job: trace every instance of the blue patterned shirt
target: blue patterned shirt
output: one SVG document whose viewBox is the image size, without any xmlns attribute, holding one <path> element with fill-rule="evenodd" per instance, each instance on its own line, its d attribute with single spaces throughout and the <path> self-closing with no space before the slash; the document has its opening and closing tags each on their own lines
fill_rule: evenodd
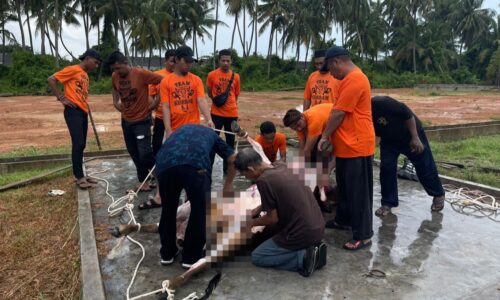
<svg viewBox="0 0 500 300">
<path fill-rule="evenodd" d="M 215 133 L 213 129 L 201 125 L 189 124 L 181 127 L 174 131 L 170 137 L 165 141 L 156 157 L 156 171 L 157 175 L 162 174 L 167 169 L 175 166 L 184 165 L 188 165 L 198 169 L 206 169 L 210 175 L 212 171 L 211 153 L 216 153 L 224 159 L 226 159 L 234 153 L 234 150 L 229 146 Z"/>
</svg>

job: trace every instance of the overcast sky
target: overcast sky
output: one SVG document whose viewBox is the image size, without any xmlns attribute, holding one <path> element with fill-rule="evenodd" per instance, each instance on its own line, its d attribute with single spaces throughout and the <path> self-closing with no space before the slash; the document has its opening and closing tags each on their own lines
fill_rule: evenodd
<svg viewBox="0 0 500 300">
<path fill-rule="evenodd" d="M 86 50 L 84 30 L 82 26 L 79 27 L 63 24 L 63 38 L 66 45 L 73 55 L 77 56 Z M 229 26 L 219 26 L 218 30 L 217 49 L 229 48 L 231 41 L 232 29 L 234 22 L 234 18 L 226 14 L 224 5 L 219 11 L 221 21 Z M 213 50 L 213 40 L 205 39 L 205 43 L 198 39 L 198 44 L 199 56 L 210 54 Z M 267 54 L 267 49 L 269 37 L 269 29 L 258 37 L 258 52 L 261 54 Z M 11 22 L 6 24 L 6 29 L 14 33 L 19 43 L 21 42 L 21 37 L 18 22 Z M 485 0 L 482 6 L 495 10 L 497 14 L 500 12 L 499 0 Z M 95 29 L 90 32 L 90 45 L 97 45 L 97 32 Z M 234 48 L 242 55 L 242 48 L 236 32 Z M 40 37 L 38 35 L 34 37 L 34 47 L 36 52 L 40 52 Z M 330 38 L 336 38 L 337 42 L 340 42 L 340 34 L 334 26 Z M 291 57 L 295 55 L 295 48 L 290 48 L 285 51 L 285 57 Z M 70 57 L 61 44 L 60 49 L 60 54 L 66 58 Z M 305 59 L 305 47 L 301 48 L 301 60 Z M 27 26 L 25 26 L 25 35 L 26 43 L 29 44 L 29 38 L 27 34 Z M 247 29 L 247 40 L 250 40 L 251 29 Z M 31 29 L 36 28 L 32 20 Z M 189 40 L 186 45 L 190 46 L 193 44 Z M 247 26 L 251 19 L 247 16 Z M 122 49 L 123 45 L 120 40 L 120 48 Z M 251 47 L 253 52 L 254 46 Z M 51 52 L 47 47 L 47 51 Z"/>
</svg>

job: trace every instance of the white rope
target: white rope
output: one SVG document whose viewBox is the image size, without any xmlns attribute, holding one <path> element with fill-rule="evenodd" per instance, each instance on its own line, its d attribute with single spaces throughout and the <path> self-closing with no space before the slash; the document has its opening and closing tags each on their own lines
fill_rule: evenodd
<svg viewBox="0 0 500 300">
<path fill-rule="evenodd" d="M 124 211 L 128 212 L 130 219 L 128 224 L 132 223 L 138 226 L 137 232 L 139 232 L 141 228 L 141 224 L 136 221 L 133 211 L 134 205 L 131 203 L 137 198 L 137 194 L 151 176 L 155 168 L 154 166 L 145 179 L 137 189 L 136 191 L 129 191 L 127 195 L 119 198 L 116 200 L 109 192 L 110 183 L 106 179 L 95 176 L 94 174 L 102 173 L 107 171 L 110 169 L 105 169 L 101 171 L 95 172 L 88 175 L 90 177 L 104 182 L 106 185 L 105 193 L 112 201 L 108 208 L 108 215 L 111 217 L 119 215 Z M 173 300 L 175 291 L 176 290 L 168 289 L 169 283 L 168 279 L 162 282 L 162 288 L 133 297 L 130 297 L 130 290 L 134 283 L 139 268 L 145 257 L 146 252 L 144 247 L 141 243 L 127 235 L 127 239 L 141 248 L 142 255 L 135 268 L 130 282 L 127 288 L 126 293 L 127 300 L 134 300 L 139 299 L 159 293 L 167 293 L 167 300 Z M 195 292 L 189 295 L 182 300 L 191 300 L 198 299 Z M 115 247 L 119 247 L 124 238 L 122 238 Z M 121 206 L 117 206 L 122 203 L 126 200 L 128 202 Z"/>
<path fill-rule="evenodd" d="M 500 222 L 499 216 L 500 214 L 500 205 L 496 198 L 493 196 L 477 190 L 470 190 L 467 188 L 461 188 L 451 185 L 443 185 L 443 187 L 447 193 L 446 200 L 455 211 L 466 215 L 480 217 L 486 217 L 495 222 Z"/>
<path fill-rule="evenodd" d="M 212 130 L 219 132 L 227 134 L 236 135 L 236 133 L 227 131 L 220 129 L 211 128 L 214 129 Z"/>
</svg>

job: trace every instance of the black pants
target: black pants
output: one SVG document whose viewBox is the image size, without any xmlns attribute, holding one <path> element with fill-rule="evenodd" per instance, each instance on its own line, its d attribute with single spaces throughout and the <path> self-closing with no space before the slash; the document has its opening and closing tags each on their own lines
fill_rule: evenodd
<svg viewBox="0 0 500 300">
<path fill-rule="evenodd" d="M 151 124 L 151 118 L 149 117 L 143 120 L 135 122 L 129 122 L 122 119 L 122 126 L 126 147 L 136 167 L 138 179 L 141 182 L 145 180 L 150 170 L 154 165 L 154 160 L 151 142 L 151 132 L 150 128 Z"/>
<path fill-rule="evenodd" d="M 183 263 L 193 264 L 203 257 L 203 248 L 206 241 L 206 207 L 210 201 L 210 190 L 211 180 L 206 170 L 200 170 L 188 165 L 173 166 L 158 175 L 159 190 L 162 201 L 162 211 L 159 226 L 159 231 L 161 243 L 161 247 L 160 252 L 163 259 L 167 260 L 172 258 L 178 250 L 176 244 L 176 217 L 179 199 L 182 189 L 186 189 L 186 193 L 191 205 L 191 211 L 185 234 L 183 254 L 182 259 Z"/>
<path fill-rule="evenodd" d="M 83 155 L 86 144 L 87 135 L 88 127 L 88 115 L 84 111 L 79 108 L 73 108 L 65 106 L 64 111 L 64 117 L 71 137 L 72 145 L 72 162 L 73 172 L 74 176 L 78 179 L 84 177 L 83 168 L 82 166 L 83 162 Z"/>
<path fill-rule="evenodd" d="M 381 193 L 382 197 L 381 204 L 390 207 L 396 207 L 399 205 L 397 181 L 397 161 L 400 154 L 407 156 L 414 166 L 419 180 L 429 196 L 438 197 L 446 194 L 442 186 L 429 144 L 425 133 L 422 129 L 418 134 L 421 141 L 425 147 L 423 152 L 419 154 L 412 153 L 408 143 L 402 144 L 393 144 L 381 142 L 380 145 L 380 159 L 381 157 L 380 173 Z"/>
<path fill-rule="evenodd" d="M 339 198 L 339 203 L 337 208 L 336 223 L 343 225 L 349 225 L 352 227 L 353 239 L 358 241 L 368 239 L 373 236 L 373 215 L 372 211 L 373 201 L 373 171 L 372 167 L 373 159 L 372 155 L 367 157 L 345 158 L 336 158 L 336 172 L 337 190 Z"/>
<path fill-rule="evenodd" d="M 216 129 L 222 129 L 222 127 L 224 131 L 231 132 L 231 124 L 233 121 L 237 121 L 238 117 L 223 117 L 212 114 L 211 113 L 212 120 L 214 124 Z M 225 134 L 225 140 L 228 145 L 234 149 L 235 141 L 235 135 L 231 134 Z M 223 162 L 223 167 L 224 173 L 227 169 L 227 162 L 225 159 Z M 213 153 L 211 158 L 212 160 L 212 165 L 215 157 L 215 153 Z M 216 132 L 218 136 L 221 133 L 217 131 Z"/>
<path fill-rule="evenodd" d="M 156 158 L 156 155 L 160 149 L 162 145 L 165 129 L 164 125 L 163 120 L 158 118 L 154 118 L 153 131 L 152 144 L 152 148 L 153 154 Z"/>
</svg>

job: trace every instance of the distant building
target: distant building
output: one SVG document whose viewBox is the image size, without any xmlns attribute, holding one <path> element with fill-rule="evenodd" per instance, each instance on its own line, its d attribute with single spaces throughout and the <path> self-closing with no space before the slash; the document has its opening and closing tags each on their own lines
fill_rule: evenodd
<svg viewBox="0 0 500 300">
<path fill-rule="evenodd" d="M 12 57 L 11 53 L 0 53 L 0 65 L 4 65 L 8 66 L 12 65 Z"/>
</svg>

